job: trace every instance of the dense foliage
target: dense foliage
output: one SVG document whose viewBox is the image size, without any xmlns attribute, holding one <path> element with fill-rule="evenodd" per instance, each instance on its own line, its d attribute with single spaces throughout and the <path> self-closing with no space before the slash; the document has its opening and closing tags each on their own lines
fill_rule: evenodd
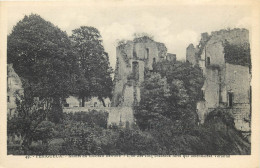
<svg viewBox="0 0 260 168">
<path fill-rule="evenodd" d="M 29 147 L 26 153 L 31 154 L 44 155 L 48 154 L 77 155 L 158 155 L 203 154 L 211 155 L 212 154 L 250 154 L 250 143 L 243 139 L 241 133 L 237 131 L 232 123 L 234 123 L 233 119 L 228 115 L 219 109 L 217 110 L 207 117 L 204 125 L 200 126 L 196 126 L 184 132 L 180 132 L 176 130 L 176 127 L 172 126 L 170 122 L 163 122 L 161 126 L 150 130 L 142 131 L 137 128 L 131 129 L 116 127 L 112 129 L 106 129 L 99 126 L 98 123 L 90 124 L 87 122 L 83 122 L 78 119 L 78 114 L 65 117 L 62 123 L 58 124 L 54 127 L 55 139 L 46 144 Z M 22 151 L 15 147 L 8 147 L 9 154 L 25 154 L 23 150 Z"/>
<path fill-rule="evenodd" d="M 92 27 L 83 26 L 79 28 L 74 30 L 71 38 L 73 42 L 73 46 L 78 53 L 79 71 L 79 77 L 77 81 L 77 93 L 82 99 L 82 106 L 84 106 L 85 98 L 89 98 L 93 96 L 97 96 L 103 103 L 104 107 L 105 105 L 103 98 L 111 97 L 112 87 L 113 86 L 112 81 L 111 75 L 112 73 L 112 69 L 109 64 L 109 60 L 108 55 L 105 51 L 102 42 L 102 38 L 99 32 L 96 28 Z"/>
<path fill-rule="evenodd" d="M 43 144 L 48 144 L 49 140 L 51 140 L 54 136 L 54 123 L 51 122 L 46 120 L 47 115 L 47 111 L 41 108 L 42 106 L 41 102 L 34 101 L 33 105 L 31 105 L 31 102 L 25 99 L 20 100 L 22 101 L 17 101 L 17 115 L 8 120 L 7 125 L 7 132 L 8 136 L 19 135 L 20 135 L 20 139 L 22 142 L 22 149 L 24 150 L 25 154 L 27 153 L 29 148 L 33 141 L 36 141 L 41 140 Z"/>
<path fill-rule="evenodd" d="M 12 32 L 8 37 L 8 45 L 7 53 L 8 63 L 12 63 L 15 70 L 18 75 L 22 80 L 26 100 L 29 98 L 32 104 L 34 97 L 38 97 L 44 103 L 47 110 L 48 119 L 56 123 L 62 119 L 62 102 L 70 95 L 75 95 L 83 98 L 85 103 L 85 97 L 91 98 L 89 97 L 97 96 L 103 103 L 105 105 L 103 98 L 111 97 L 112 87 L 113 87 L 111 75 L 112 69 L 109 64 L 108 54 L 105 51 L 102 42 L 102 38 L 99 32 L 96 28 L 83 26 L 74 30 L 70 39 L 67 34 L 51 23 L 45 20 L 38 15 L 32 14 L 25 17 L 14 26 Z"/>
<path fill-rule="evenodd" d="M 97 96 L 102 102 L 105 97 L 111 97 L 112 83 L 111 75 L 112 69 L 109 64 L 108 56 L 103 47 L 100 33 L 96 28 L 90 27 L 83 27 L 74 30 L 71 38 L 63 31 L 56 26 L 35 14 L 32 14 L 19 21 L 8 36 L 7 53 L 8 63 L 13 65 L 15 71 L 21 79 L 24 90 L 24 96 L 17 104 L 16 116 L 12 117 L 8 122 L 8 135 L 11 139 L 18 136 L 17 144 L 21 143 L 22 150 L 24 154 L 29 154 L 34 153 L 33 143 L 37 142 L 41 142 L 43 146 L 42 149 L 35 149 L 41 153 L 43 149 L 46 151 L 52 138 L 59 136 L 59 133 L 66 129 L 59 129 L 64 122 L 62 108 L 62 104 L 67 96 L 72 94 L 81 97 L 82 93 L 87 97 Z M 107 114 L 101 114 L 97 112 L 90 112 L 88 115 L 76 120 L 75 122 L 88 122 L 88 126 L 92 126 L 96 124 L 104 128 L 106 127 Z M 88 88 L 88 93 L 84 92 L 84 88 Z M 75 120 L 75 118 L 70 118 L 70 120 Z"/>
<path fill-rule="evenodd" d="M 165 61 L 155 64 L 153 73 L 147 71 L 141 90 L 141 100 L 138 106 L 135 107 L 135 115 L 137 122 L 141 129 L 148 129 L 157 125 L 161 125 L 162 121 L 168 122 L 172 122 L 172 125 L 177 126 L 180 130 L 187 129 L 194 126 L 197 122 L 196 105 L 197 100 L 201 97 L 201 87 L 203 86 L 204 80 L 201 70 L 197 67 L 192 67 L 192 65 L 188 63 L 178 62 L 174 64 Z"/>
<path fill-rule="evenodd" d="M 61 100 L 67 96 L 71 90 L 71 86 L 73 86 L 73 82 L 70 80 L 76 66 L 75 54 L 73 52 L 71 42 L 67 34 L 51 23 L 43 19 L 38 15 L 31 14 L 33 15 L 26 16 L 14 26 L 12 33 L 8 35 L 7 46 L 7 53 L 8 63 L 12 63 L 17 75 L 22 78 L 23 86 L 26 99 L 33 99 L 33 97 L 38 97 L 47 104 L 48 110 L 52 112 L 49 118 L 59 123 L 60 117 L 58 117 L 61 113 Z"/>
</svg>

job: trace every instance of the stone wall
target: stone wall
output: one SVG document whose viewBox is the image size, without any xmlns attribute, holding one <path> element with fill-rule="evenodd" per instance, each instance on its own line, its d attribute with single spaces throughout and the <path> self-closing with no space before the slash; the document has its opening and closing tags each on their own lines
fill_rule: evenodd
<svg viewBox="0 0 260 168">
<path fill-rule="evenodd" d="M 108 123 L 108 127 L 113 124 L 119 125 L 120 123 L 122 126 L 126 126 L 127 124 L 128 123 L 131 127 L 134 123 L 134 118 L 133 109 L 130 107 L 118 107 L 116 108 L 110 108 L 109 112 Z"/>
<path fill-rule="evenodd" d="M 108 123 L 117 123 L 121 122 L 125 123 L 127 122 L 132 124 L 134 119 L 133 111 L 132 107 L 140 102 L 141 98 L 140 91 L 140 87 L 144 79 L 144 75 L 146 70 L 153 71 L 153 65 L 157 62 L 164 60 L 168 60 L 170 62 L 176 62 L 176 54 L 167 54 L 167 48 L 163 43 L 159 43 L 149 38 L 137 38 L 132 41 L 128 41 L 120 45 L 116 48 L 117 62 L 114 81 L 114 85 L 112 103 L 112 107 L 117 107 L 109 110 L 109 118 Z"/>
<path fill-rule="evenodd" d="M 200 101 L 197 103 L 197 112 L 201 123 L 204 123 L 205 118 L 209 111 L 207 110 L 210 108 L 215 108 L 219 106 L 219 70 L 217 69 L 206 68 L 204 72 L 205 81 L 203 86 L 201 90 L 203 95 L 203 99 L 205 99 Z"/>
<path fill-rule="evenodd" d="M 222 108 L 220 109 L 226 112 L 226 113 L 230 113 L 234 119 L 235 128 L 243 132 L 250 132 L 251 128 L 251 121 L 250 114 L 251 116 L 250 108 L 250 104 L 233 104 L 235 105 L 231 108 Z M 208 110 L 209 112 L 215 110 L 215 108 L 209 108 Z"/>
<path fill-rule="evenodd" d="M 234 117 L 235 127 L 239 130 L 247 132 L 251 130 L 251 113 L 250 104 L 246 103 L 247 104 L 234 104 L 234 107 L 229 109 L 228 109 L 233 116 Z"/>
<path fill-rule="evenodd" d="M 249 31 L 245 29 L 244 29 L 234 28 L 236 29 L 224 30 L 224 29 L 219 31 L 215 31 L 211 33 L 211 40 L 215 41 L 219 41 L 223 42 L 227 41 L 232 44 L 241 44 L 247 42 L 249 42 Z"/>
<path fill-rule="evenodd" d="M 198 48 L 200 52 L 196 51 L 193 45 L 188 46 L 186 55 L 186 59 L 194 65 L 198 64 L 202 70 L 205 78 L 204 84 L 202 88 L 202 92 L 204 92 L 204 101 L 199 101 L 197 104 L 197 112 L 201 123 L 203 123 L 208 113 L 217 108 L 221 108 L 227 112 L 232 114 L 235 120 L 235 124 L 236 128 L 242 131 L 249 131 L 250 129 L 250 99 L 251 99 L 250 90 L 251 75 L 250 72 L 249 67 L 245 66 L 230 64 L 226 62 L 225 57 L 224 48 L 224 44 L 227 40 L 231 44 L 238 44 L 249 43 L 249 34 L 248 30 L 242 29 L 235 29 L 231 30 L 223 30 L 212 32 L 210 36 L 206 35 L 202 36 L 202 38 Z M 196 54 L 200 54 L 198 57 L 198 62 L 196 62 Z"/>
<path fill-rule="evenodd" d="M 82 105 L 82 99 L 79 98 L 75 96 L 68 96 L 70 97 L 66 98 L 66 104 L 63 106 L 70 107 L 81 107 Z M 93 98 L 86 99 L 85 104 L 86 107 L 103 107 L 103 103 L 99 100 L 98 99 L 97 97 L 91 97 Z M 104 99 L 104 102 L 106 106 L 107 107 L 111 106 L 110 100 L 111 99 L 108 98 Z"/>
<path fill-rule="evenodd" d="M 226 91 L 224 96 L 223 94 L 223 97 L 227 97 L 227 92 L 232 92 L 234 96 L 234 98 L 233 99 L 234 103 L 238 103 L 249 104 L 250 98 L 250 90 L 251 76 L 249 73 L 249 67 L 239 65 L 235 65 L 226 63 L 225 81 Z M 227 101 L 228 100 L 224 101 L 227 102 Z"/>
<path fill-rule="evenodd" d="M 206 65 L 208 65 L 207 61 L 208 57 L 210 60 L 210 65 L 216 65 L 222 67 L 223 67 L 225 63 L 224 54 L 224 48 L 221 42 L 216 41 L 212 40 L 208 40 L 210 41 L 206 44 L 204 49 L 201 55 L 201 59 L 206 61 Z"/>
<path fill-rule="evenodd" d="M 153 70 L 153 63 L 166 59 L 167 49 L 163 43 L 159 43 L 154 41 L 150 39 L 137 39 L 133 41 L 128 41 L 128 42 L 117 47 L 116 51 L 117 57 L 117 63 L 115 79 L 115 84 L 113 92 L 112 106 L 128 106 L 126 107 L 132 106 L 135 101 L 140 102 L 140 89 L 139 87 L 144 80 L 144 74 L 145 70 Z M 172 60 L 176 55 L 170 54 Z M 135 73 L 138 73 L 138 78 L 139 79 L 135 78 Z M 136 70 L 136 63 L 138 68 Z"/>
<path fill-rule="evenodd" d="M 192 65 L 196 65 L 198 62 L 197 54 L 196 54 L 198 51 L 199 50 L 195 48 L 193 44 L 191 44 L 187 47 L 186 52 L 186 61 L 191 63 Z"/>
<path fill-rule="evenodd" d="M 134 91 L 134 86 L 132 85 L 133 86 L 126 85 L 124 90 L 123 91 L 123 99 L 124 97 L 122 105 L 124 107 L 131 107 L 133 105 L 134 101 L 134 93 L 133 95 Z"/>
<path fill-rule="evenodd" d="M 201 89 L 204 91 L 206 104 L 208 108 L 215 108 L 219 106 L 219 75 L 218 77 L 219 71 L 216 69 L 206 69 L 206 77 L 203 88 Z"/>
<path fill-rule="evenodd" d="M 65 106 L 72 107 L 80 107 L 81 105 L 81 100 L 78 98 L 74 96 L 68 96 L 70 97 L 66 98 L 66 101 L 67 105 Z"/>
<path fill-rule="evenodd" d="M 236 29 L 226 30 L 215 31 L 210 34 L 206 33 L 202 33 L 201 35 L 201 39 L 199 45 L 196 47 L 192 44 L 189 45 L 186 50 L 186 60 L 194 65 L 198 64 L 198 59 L 200 59 L 205 60 L 205 50 L 211 50 L 212 52 L 210 53 L 206 52 L 210 56 L 212 60 L 210 61 L 214 64 L 222 65 L 226 62 L 222 60 L 224 59 L 224 55 L 220 57 L 218 56 L 222 55 L 224 48 L 222 48 L 225 42 L 229 42 L 231 44 L 239 44 L 248 43 L 249 41 L 249 31 L 245 29 L 241 29 L 237 28 Z M 213 47 L 213 49 L 209 48 Z"/>
<path fill-rule="evenodd" d="M 103 111 L 108 113 L 108 118 L 107 123 L 108 127 L 111 125 L 119 125 L 119 124 L 125 127 L 127 123 L 131 126 L 132 125 L 134 124 L 134 116 L 132 107 L 74 107 L 72 108 L 63 108 L 63 112 L 66 113 L 87 112 L 86 113 L 93 110 L 99 111 Z"/>
<path fill-rule="evenodd" d="M 167 53 L 166 60 L 172 62 L 176 62 L 176 54 Z"/>
</svg>

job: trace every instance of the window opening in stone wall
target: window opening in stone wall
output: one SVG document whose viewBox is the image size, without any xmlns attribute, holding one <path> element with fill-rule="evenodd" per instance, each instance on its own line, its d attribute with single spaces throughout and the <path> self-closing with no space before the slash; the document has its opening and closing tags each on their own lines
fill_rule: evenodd
<svg viewBox="0 0 260 168">
<path fill-rule="evenodd" d="M 229 92 L 228 95 L 228 106 L 231 107 L 233 106 L 233 93 Z"/>
<path fill-rule="evenodd" d="M 152 66 L 153 70 L 155 70 L 156 62 L 156 58 L 153 58 L 153 61 Z"/>
<path fill-rule="evenodd" d="M 221 93 L 222 93 L 221 87 L 221 83 L 219 83 L 219 88 L 218 92 L 219 96 L 219 103 L 222 103 L 222 97 Z"/>
<path fill-rule="evenodd" d="M 205 94 L 204 90 L 201 90 L 201 96 L 202 100 L 205 100 Z"/>
<path fill-rule="evenodd" d="M 149 50 L 150 49 L 146 48 L 146 57 L 148 60 L 149 56 Z"/>
<path fill-rule="evenodd" d="M 136 61 L 132 63 L 132 71 L 134 79 L 134 80 L 138 81 L 139 79 L 139 66 L 138 61 L 137 63 Z"/>
<path fill-rule="evenodd" d="M 137 59 L 137 54 L 135 50 L 133 52 L 133 58 L 136 59 Z"/>
<path fill-rule="evenodd" d="M 7 102 L 10 102 L 10 96 L 7 96 Z"/>
<path fill-rule="evenodd" d="M 94 102 L 94 107 L 96 107 L 97 103 L 98 102 Z"/>
<path fill-rule="evenodd" d="M 207 57 L 207 66 L 211 65 L 210 64 L 210 57 Z"/>
</svg>

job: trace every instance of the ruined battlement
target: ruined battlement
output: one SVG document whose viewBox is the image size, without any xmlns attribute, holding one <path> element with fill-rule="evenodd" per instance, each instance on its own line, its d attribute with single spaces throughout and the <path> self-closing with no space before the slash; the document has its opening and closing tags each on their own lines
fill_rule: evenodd
<svg viewBox="0 0 260 168">
<path fill-rule="evenodd" d="M 230 56 L 229 58 L 225 57 L 226 52 L 227 48 L 225 48 L 227 44 L 231 45 L 231 51 L 234 47 L 233 46 L 239 46 L 236 48 L 243 48 L 243 50 L 248 50 L 249 48 L 249 31 L 246 29 L 241 29 L 238 28 L 234 29 L 224 29 L 217 31 L 212 32 L 210 35 L 207 33 L 202 33 L 201 35 L 201 39 L 199 43 L 196 47 L 192 44 L 189 45 L 186 49 L 186 61 L 191 63 L 194 65 L 200 65 L 200 67 L 203 63 L 205 67 L 207 65 L 207 61 L 209 62 L 210 60 L 210 64 L 221 65 L 223 66 L 228 59 L 229 64 L 230 63 L 235 63 L 233 64 L 243 65 L 241 62 L 237 63 L 234 61 L 230 61 Z M 244 57 L 246 56 L 245 52 L 241 50 L 241 51 L 238 52 L 245 55 L 238 56 L 240 57 Z M 244 60 L 242 59 L 247 59 L 247 58 L 238 58 Z M 237 58 L 233 58 L 236 60 Z"/>
</svg>

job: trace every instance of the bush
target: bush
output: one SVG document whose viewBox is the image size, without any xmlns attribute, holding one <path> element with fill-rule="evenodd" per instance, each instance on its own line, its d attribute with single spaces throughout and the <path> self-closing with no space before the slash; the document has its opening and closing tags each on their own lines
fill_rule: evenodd
<svg viewBox="0 0 260 168">
<path fill-rule="evenodd" d="M 133 155 L 157 155 L 161 153 L 160 150 L 160 146 L 156 140 L 152 137 L 150 133 L 146 132 L 143 132 L 139 130 L 137 130 L 123 129 L 119 131 L 119 136 L 116 142 L 116 149 L 120 149 L 120 154 Z"/>
<path fill-rule="evenodd" d="M 102 133 L 102 129 L 97 127 L 91 128 L 85 123 L 79 122 L 71 122 L 70 124 L 66 126 L 66 128 L 63 133 L 65 142 L 62 144 L 62 148 L 60 150 L 60 154 L 75 155 L 88 155 L 103 154 L 101 149 L 97 142 L 98 136 L 99 138 Z"/>
<path fill-rule="evenodd" d="M 55 127 L 54 123 L 53 123 L 49 121 L 42 121 L 36 128 L 35 130 L 35 134 L 33 138 L 34 142 L 35 141 L 41 140 L 43 143 L 44 144 L 48 144 L 48 141 L 52 139 L 54 136 L 54 125 Z"/>
<path fill-rule="evenodd" d="M 36 133 L 40 136 L 34 139 L 43 139 L 45 138 L 50 139 L 54 136 L 55 131 L 56 133 L 55 138 L 59 137 L 63 139 L 63 141 L 57 141 L 57 143 L 44 143 L 40 145 L 31 145 L 25 150 L 17 146 L 8 146 L 8 154 L 18 154 L 41 155 L 52 154 L 75 155 L 167 155 L 178 155 L 182 154 L 191 155 L 206 154 L 210 155 L 217 154 L 224 154 L 228 155 L 233 154 L 250 154 L 250 144 L 242 138 L 241 134 L 236 130 L 232 124 L 233 120 L 231 116 L 220 109 L 217 109 L 208 115 L 204 125 L 190 127 L 188 130 L 187 127 L 183 127 L 182 121 L 173 121 L 170 119 L 162 118 L 159 120 L 147 130 L 142 131 L 137 128 L 133 129 L 117 127 L 113 127 L 113 129 L 106 129 L 96 124 L 92 125 L 86 122 L 86 113 L 69 114 L 63 122 L 54 126 L 54 124 L 48 121 L 45 121 L 39 124 Z M 92 115 L 96 117 L 97 115 Z"/>
</svg>

